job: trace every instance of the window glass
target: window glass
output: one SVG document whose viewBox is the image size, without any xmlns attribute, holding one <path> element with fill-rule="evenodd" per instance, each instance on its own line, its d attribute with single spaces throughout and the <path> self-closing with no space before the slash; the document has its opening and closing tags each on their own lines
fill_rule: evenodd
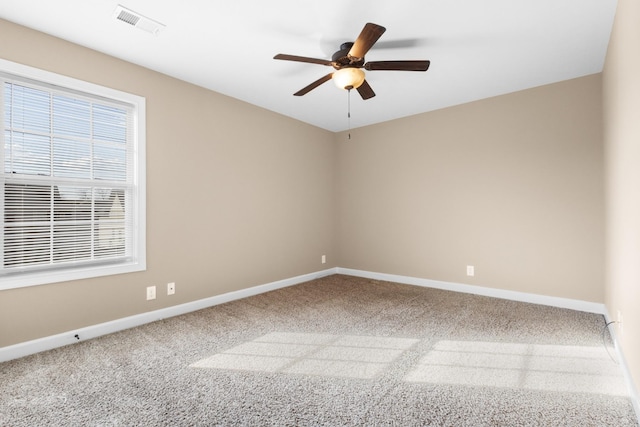
<svg viewBox="0 0 640 427">
<path fill-rule="evenodd" d="M 144 99 L 86 83 L 43 72 L 48 79 L 63 81 L 77 87 L 66 88 L 63 84 L 51 84 L 4 71 L 0 67 L 2 119 L 2 193 L 2 214 L 0 268 L 0 289 L 140 270 L 145 268 L 144 225 Z M 23 69 L 31 73 L 34 69 L 0 60 L 0 66 Z M 82 91 L 77 88 L 91 87 L 91 92 Z M 111 99 L 108 94 L 118 94 L 118 99 Z M 50 272 L 57 272 L 53 280 Z"/>
</svg>

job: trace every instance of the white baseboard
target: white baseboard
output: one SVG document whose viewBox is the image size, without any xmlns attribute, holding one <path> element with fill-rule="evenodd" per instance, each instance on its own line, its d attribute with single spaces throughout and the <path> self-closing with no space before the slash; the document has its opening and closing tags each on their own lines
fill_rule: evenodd
<svg viewBox="0 0 640 427">
<path fill-rule="evenodd" d="M 596 303 L 585 301 L 514 291 L 441 281 L 412 277 L 342 268 L 338 268 L 336 273 L 341 274 L 406 284 L 472 294 L 550 306 L 600 314 L 606 314 L 605 304 Z"/>
<path fill-rule="evenodd" d="M 634 383 L 629 369 L 618 339 L 617 333 L 617 329 L 614 322 L 609 328 L 609 331 L 613 341 L 618 362 L 623 372 L 627 386 L 637 418 L 639 426 L 640 424 L 640 394 Z M 612 321 L 607 310 L 605 310 L 605 321 L 608 325 Z"/>
<path fill-rule="evenodd" d="M 85 340 L 127 329 L 156 321 L 244 298 L 335 274 L 336 268 L 326 270 L 277 281 L 245 289 L 170 307 L 123 318 L 42 338 L 0 348 L 0 362 L 11 360 L 75 343 L 81 340 Z"/>
<path fill-rule="evenodd" d="M 265 284 L 208 298 L 111 321 L 5 347 L 0 348 L 0 362 L 6 361 L 75 343 L 80 340 L 86 340 L 163 319 L 191 312 L 235 300 L 294 285 L 334 274 L 342 274 L 373 279 L 474 294 L 552 306 L 602 314 L 606 313 L 605 305 L 582 301 L 511 291 L 404 276 L 342 268 L 332 268 L 321 271 Z"/>
</svg>

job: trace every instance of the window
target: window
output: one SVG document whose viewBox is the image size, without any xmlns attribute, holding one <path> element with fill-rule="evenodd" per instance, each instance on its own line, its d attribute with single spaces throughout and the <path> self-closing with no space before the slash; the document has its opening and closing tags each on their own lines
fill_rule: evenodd
<svg viewBox="0 0 640 427">
<path fill-rule="evenodd" d="M 2 216 L 0 263 L 0 289 L 4 289 L 136 271 L 145 270 L 145 233 L 144 138 L 145 102 L 144 98 L 47 72 L 0 60 L 0 128 L 2 178 L 0 193 Z"/>
</svg>

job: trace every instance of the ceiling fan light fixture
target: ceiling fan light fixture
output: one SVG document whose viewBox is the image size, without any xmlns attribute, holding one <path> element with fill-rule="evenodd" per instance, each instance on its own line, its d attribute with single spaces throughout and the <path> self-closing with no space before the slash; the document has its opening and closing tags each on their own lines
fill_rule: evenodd
<svg viewBox="0 0 640 427">
<path fill-rule="evenodd" d="M 351 67 L 345 67 L 334 72 L 332 78 L 336 86 L 341 89 L 347 90 L 356 89 L 362 85 L 365 79 L 365 74 L 363 70 L 359 68 Z"/>
</svg>

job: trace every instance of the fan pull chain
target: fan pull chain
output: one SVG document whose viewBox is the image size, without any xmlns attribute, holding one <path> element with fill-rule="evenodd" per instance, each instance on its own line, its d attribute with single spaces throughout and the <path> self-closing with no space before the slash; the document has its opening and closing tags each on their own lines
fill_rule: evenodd
<svg viewBox="0 0 640 427">
<path fill-rule="evenodd" d="M 351 132 L 350 134 L 351 128 L 351 113 L 350 109 L 351 109 L 350 103 L 351 95 L 351 89 L 350 89 L 346 92 L 348 92 L 348 111 L 347 115 L 348 119 L 348 138 L 350 141 L 351 137 Z"/>
</svg>

